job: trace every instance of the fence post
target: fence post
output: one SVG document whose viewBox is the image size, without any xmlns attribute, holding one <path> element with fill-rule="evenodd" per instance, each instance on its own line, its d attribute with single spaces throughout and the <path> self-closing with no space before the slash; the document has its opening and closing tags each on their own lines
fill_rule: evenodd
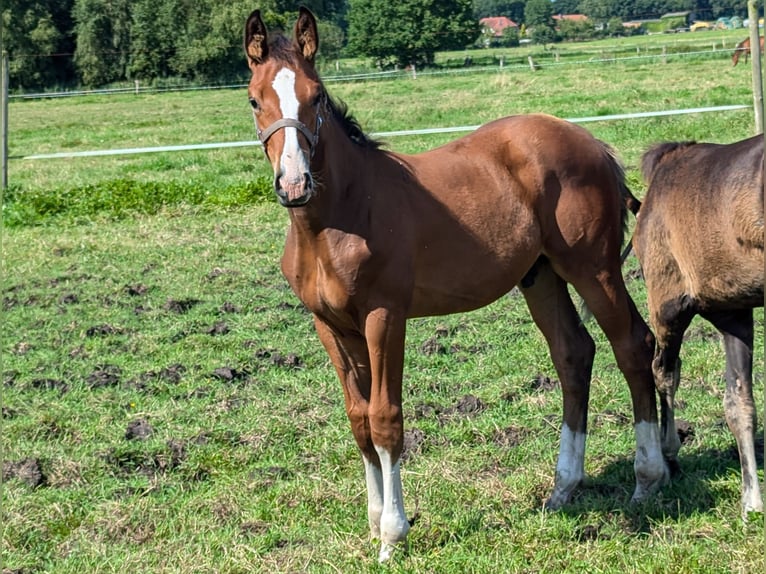
<svg viewBox="0 0 766 574">
<path fill-rule="evenodd" d="M 755 134 L 764 132 L 764 110 L 762 78 L 760 44 L 758 22 L 759 17 L 756 0 L 748 0 L 749 34 L 751 49 L 752 81 L 755 122 Z"/>
<path fill-rule="evenodd" d="M 2 140 L 0 152 L 2 166 L 1 167 L 2 174 L 1 179 L 1 189 L 6 191 L 8 184 L 8 177 L 7 173 L 8 163 L 8 104 L 9 82 L 9 65 L 7 52 L 3 51 L 1 57 L 1 65 L 0 98 L 1 102 L 0 109 L 0 130 L 2 133 Z"/>
</svg>

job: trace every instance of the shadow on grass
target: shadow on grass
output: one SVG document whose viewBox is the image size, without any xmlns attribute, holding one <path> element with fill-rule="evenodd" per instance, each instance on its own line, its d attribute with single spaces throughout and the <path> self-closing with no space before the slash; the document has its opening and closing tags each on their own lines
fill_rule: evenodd
<svg viewBox="0 0 766 574">
<path fill-rule="evenodd" d="M 649 532 L 652 519 L 679 519 L 711 511 L 725 501 L 723 497 L 729 497 L 730 490 L 715 486 L 719 479 L 736 477 L 736 505 L 740 504 L 739 492 L 741 483 L 740 463 L 737 447 L 732 436 L 730 447 L 722 449 L 715 448 L 700 450 L 682 447 L 679 456 L 680 471 L 653 497 L 641 504 L 631 504 L 630 499 L 635 483 L 632 457 L 620 458 L 605 466 L 600 473 L 588 477 L 575 494 L 572 501 L 560 511 L 575 518 L 586 512 L 608 512 L 619 511 L 631 522 L 630 530 L 636 533 Z M 759 469 L 763 469 L 764 451 L 764 428 L 756 433 L 756 457 Z"/>
</svg>

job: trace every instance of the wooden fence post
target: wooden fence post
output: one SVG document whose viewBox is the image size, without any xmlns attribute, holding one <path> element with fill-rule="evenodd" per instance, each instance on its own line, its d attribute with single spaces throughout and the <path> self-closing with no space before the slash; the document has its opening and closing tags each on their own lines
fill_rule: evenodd
<svg viewBox="0 0 766 574">
<path fill-rule="evenodd" d="M 8 176 L 7 172 L 8 166 L 8 107 L 9 85 L 9 64 L 7 51 L 2 52 L 0 68 L 1 68 L 0 93 L 0 130 L 2 133 L 2 140 L 0 152 L 1 160 L 2 165 L 0 169 L 2 173 L 0 185 L 3 191 L 7 189 L 8 185 Z"/>
<path fill-rule="evenodd" d="M 759 48 L 760 44 L 758 22 L 758 12 L 756 0 L 748 0 L 749 34 L 751 49 L 752 81 L 755 122 L 755 134 L 764 132 L 764 106 L 763 95 L 762 72 L 761 66 L 762 58 Z"/>
</svg>

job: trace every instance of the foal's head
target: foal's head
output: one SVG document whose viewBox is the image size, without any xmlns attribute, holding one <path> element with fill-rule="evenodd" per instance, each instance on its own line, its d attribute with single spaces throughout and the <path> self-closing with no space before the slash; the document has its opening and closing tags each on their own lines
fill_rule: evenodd
<svg viewBox="0 0 766 574">
<path fill-rule="evenodd" d="M 310 161 L 317 142 L 325 108 L 325 93 L 314 66 L 318 45 L 316 21 L 308 10 L 301 8 L 294 30 L 294 38 L 291 42 L 279 34 L 270 40 L 259 10 L 254 11 L 247 20 L 244 33 L 244 46 L 252 76 L 247 89 L 258 134 L 274 172 L 275 191 L 281 204 L 287 207 L 304 206 L 315 193 L 315 184 L 310 171 Z"/>
</svg>

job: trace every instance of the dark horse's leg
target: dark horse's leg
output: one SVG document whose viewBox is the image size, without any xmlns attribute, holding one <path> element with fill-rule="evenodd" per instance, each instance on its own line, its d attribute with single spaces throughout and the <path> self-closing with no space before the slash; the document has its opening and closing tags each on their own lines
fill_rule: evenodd
<svg viewBox="0 0 766 574">
<path fill-rule="evenodd" d="M 751 511 L 763 512 L 763 502 L 759 486 L 755 456 L 754 433 L 757 427 L 757 418 L 752 389 L 753 309 L 702 314 L 723 334 L 726 358 L 726 389 L 724 399 L 724 405 L 726 421 L 737 442 L 741 467 L 743 518 L 747 519 L 747 513 Z"/>
<path fill-rule="evenodd" d="M 599 262 L 590 254 L 563 255 L 552 262 L 558 274 L 571 283 L 582 297 L 610 342 L 617 364 L 629 384 L 634 416 L 634 428 L 637 446 L 634 467 L 637 484 L 631 501 L 636 502 L 643 501 L 668 480 L 668 470 L 661 453 L 654 382 L 651 367 L 654 344 L 654 338 L 627 291 L 622 278 L 618 252 L 608 257 L 606 253 L 601 261 L 603 267 L 598 267 Z"/>
<path fill-rule="evenodd" d="M 657 391 L 660 397 L 661 422 L 660 427 L 663 454 L 673 474 L 679 472 L 677 457 L 681 444 L 676 428 L 674 414 L 674 406 L 675 396 L 680 380 L 681 361 L 679 356 L 684 334 L 696 312 L 687 296 L 680 296 L 676 299 L 659 302 L 650 302 L 651 317 L 657 343 L 652 366 Z"/>
<path fill-rule="evenodd" d="M 593 340 L 582 324 L 568 292 L 566 284 L 553 270 L 548 260 L 541 256 L 523 281 L 521 288 L 534 321 L 545 337 L 549 346 L 551 357 L 562 385 L 564 407 L 560 441 L 560 450 L 557 464 L 554 488 L 545 506 L 551 509 L 556 509 L 567 503 L 572 493 L 584 477 L 584 456 L 586 436 L 587 414 L 591 373 L 595 348 Z"/>
</svg>

